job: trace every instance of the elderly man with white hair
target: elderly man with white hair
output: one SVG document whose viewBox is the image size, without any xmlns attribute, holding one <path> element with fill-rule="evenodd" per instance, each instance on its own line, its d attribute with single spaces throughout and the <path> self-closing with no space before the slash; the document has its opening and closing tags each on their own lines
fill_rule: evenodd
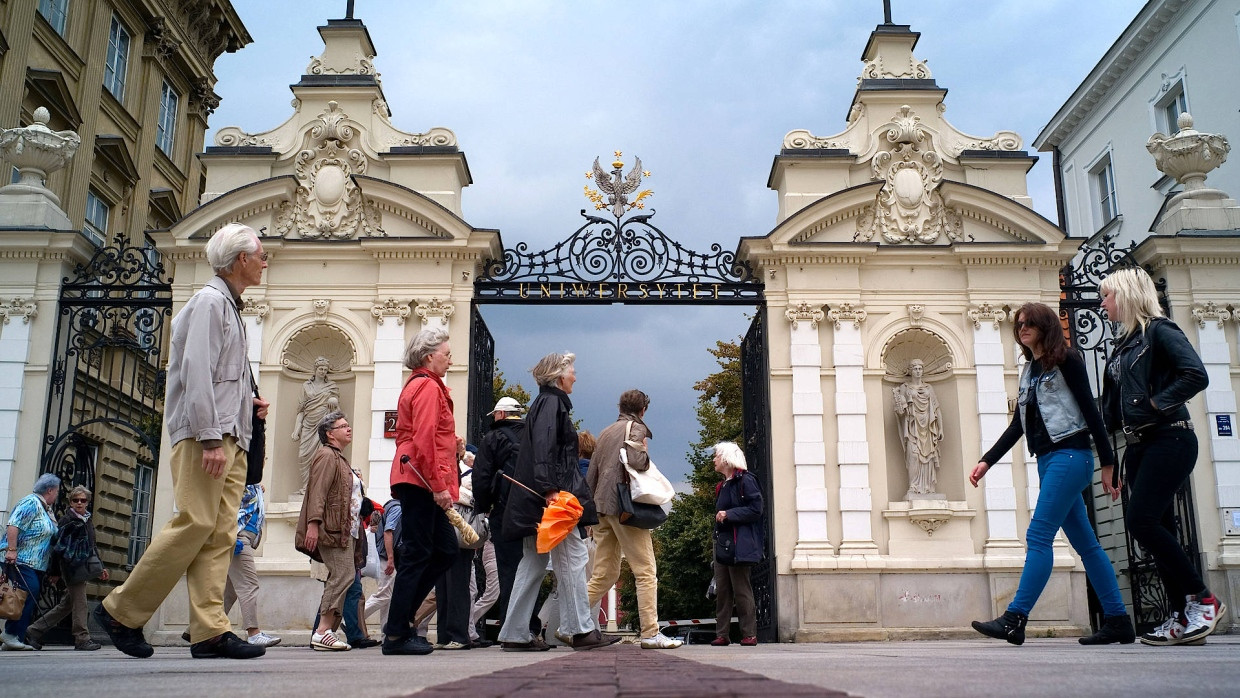
<svg viewBox="0 0 1240 698">
<path fill-rule="evenodd" d="M 232 222 L 214 233 L 206 245 L 206 256 L 216 275 L 191 297 L 172 321 L 164 420 L 173 445 L 170 459 L 177 513 L 153 539 L 124 584 L 112 591 L 95 610 L 95 617 L 121 652 L 136 657 L 150 657 L 154 652 L 141 630 L 181 577 L 186 575 L 190 606 L 191 655 L 195 658 L 251 658 L 263 655 L 266 649 L 234 636 L 222 601 L 237 530 L 237 515 L 247 475 L 247 456 L 253 429 L 253 415 L 265 419 L 268 403 L 255 396 L 248 360 L 244 326 L 240 314 L 242 291 L 260 283 L 268 258 L 254 229 Z"/>
</svg>

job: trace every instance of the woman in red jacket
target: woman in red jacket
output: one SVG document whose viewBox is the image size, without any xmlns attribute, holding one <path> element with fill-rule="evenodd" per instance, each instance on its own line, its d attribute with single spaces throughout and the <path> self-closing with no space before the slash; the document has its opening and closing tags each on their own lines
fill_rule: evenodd
<svg viewBox="0 0 1240 698">
<path fill-rule="evenodd" d="M 458 497 L 455 424 L 450 393 L 443 380 L 452 362 L 448 334 L 443 329 L 427 329 L 417 333 L 405 352 L 405 366 L 413 370 L 399 397 L 396 430 L 396 449 L 390 477 L 392 495 L 400 501 L 403 536 L 397 555 L 396 573 L 382 647 L 383 655 L 430 654 L 431 645 L 411 631 L 410 622 L 414 611 L 422 603 L 441 575 L 452 565 L 459 551 L 455 530 L 447 519 L 446 512 Z"/>
</svg>

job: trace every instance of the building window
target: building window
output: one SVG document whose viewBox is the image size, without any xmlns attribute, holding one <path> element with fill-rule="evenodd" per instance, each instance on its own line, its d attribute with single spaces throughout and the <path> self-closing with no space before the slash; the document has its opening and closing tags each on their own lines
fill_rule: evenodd
<svg viewBox="0 0 1240 698">
<path fill-rule="evenodd" d="M 154 478 L 154 468 L 147 464 L 138 462 L 134 474 L 133 506 L 128 554 L 128 565 L 135 565 L 144 553 L 151 539 L 151 519 Z"/>
<path fill-rule="evenodd" d="M 55 30 L 60 35 L 64 37 L 67 20 L 67 12 L 69 0 L 39 0 L 38 8 L 38 12 Z"/>
<path fill-rule="evenodd" d="M 175 137 L 175 129 L 179 98 L 175 90 L 165 81 L 162 86 L 159 116 L 157 126 L 156 143 L 160 150 L 171 158 Z"/>
<path fill-rule="evenodd" d="M 1157 106 L 1160 131 L 1168 135 L 1173 135 L 1179 131 L 1178 120 L 1180 114 L 1188 112 L 1187 99 L 1183 87 L 1183 83 L 1179 82 Z"/>
<path fill-rule="evenodd" d="M 1118 214 L 1114 174 L 1110 154 L 1108 153 L 1089 171 L 1092 182 L 1099 228 L 1106 225 L 1116 218 Z"/>
<path fill-rule="evenodd" d="M 98 246 L 102 247 L 107 240 L 109 216 L 111 207 L 93 191 L 88 191 L 86 205 L 85 222 L 83 232 L 88 238 Z"/>
<path fill-rule="evenodd" d="M 116 15 L 112 16 L 107 57 L 105 68 L 104 87 L 119 100 L 123 101 L 130 44 L 130 36 Z"/>
</svg>

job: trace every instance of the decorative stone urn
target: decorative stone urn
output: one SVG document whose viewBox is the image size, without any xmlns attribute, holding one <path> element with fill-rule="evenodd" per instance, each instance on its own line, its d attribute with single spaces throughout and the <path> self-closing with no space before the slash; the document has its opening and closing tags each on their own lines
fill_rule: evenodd
<svg viewBox="0 0 1240 698">
<path fill-rule="evenodd" d="M 1225 198 L 1226 194 L 1219 190 L 1207 188 L 1204 184 L 1207 174 L 1225 162 L 1231 147 L 1226 138 L 1220 134 L 1202 133 L 1193 129 L 1193 117 L 1185 111 L 1177 119 L 1178 132 L 1170 137 L 1157 132 L 1147 141 L 1146 148 L 1154 158 L 1157 169 L 1184 185 L 1184 191 L 1174 197 L 1169 204 L 1185 199 L 1199 198 L 1216 199 Z"/>
<path fill-rule="evenodd" d="M 64 230 L 71 229 L 70 221 L 61 208 L 59 198 L 45 186 L 46 177 L 51 173 L 63 168 L 74 155 L 80 144 L 80 136 L 72 131 L 54 132 L 46 126 L 50 119 L 47 108 L 39 107 L 34 112 L 34 123 L 27 127 L 0 130 L 0 156 L 19 170 L 20 181 L 0 188 L 0 227 L 41 228 Z"/>
</svg>

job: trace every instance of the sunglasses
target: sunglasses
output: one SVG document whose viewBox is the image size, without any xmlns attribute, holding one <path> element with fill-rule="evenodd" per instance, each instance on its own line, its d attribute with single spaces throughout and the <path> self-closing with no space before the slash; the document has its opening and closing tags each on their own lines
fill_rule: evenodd
<svg viewBox="0 0 1240 698">
<path fill-rule="evenodd" d="M 1022 320 L 1015 321 L 1015 328 L 1018 330 L 1023 328 L 1028 327 L 1032 329 L 1036 329 L 1035 325 L 1031 322 L 1026 321 Z"/>
<path fill-rule="evenodd" d="M 88 503 L 89 501 L 88 499 L 84 498 L 74 498 L 69 501 L 72 503 Z"/>
</svg>

